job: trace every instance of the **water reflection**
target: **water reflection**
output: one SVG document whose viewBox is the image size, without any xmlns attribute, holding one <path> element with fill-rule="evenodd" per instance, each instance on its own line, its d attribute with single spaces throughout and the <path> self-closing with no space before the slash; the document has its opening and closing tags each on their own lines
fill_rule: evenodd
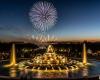
<svg viewBox="0 0 100 80">
<path fill-rule="evenodd" d="M 42 72 L 40 70 L 37 74 L 37 78 L 41 78 L 42 74 Z"/>
<path fill-rule="evenodd" d="M 66 76 L 68 79 L 68 71 L 66 71 Z"/>
<path fill-rule="evenodd" d="M 47 72 L 49 71 L 45 72 L 40 71 L 36 72 L 31 72 L 27 69 L 24 69 L 19 72 L 19 76 L 16 69 L 15 68 L 11 68 L 9 71 L 9 75 L 12 77 L 17 77 L 17 75 L 21 78 L 32 78 L 30 77 L 39 78 L 74 78 L 80 75 L 81 76 L 88 76 L 89 74 L 88 70 L 89 72 L 88 67 L 86 67 L 81 70 L 82 74 L 79 74 L 79 71 L 73 71 L 67 72 L 69 71 L 61 72 Z"/>
<path fill-rule="evenodd" d="M 27 80 L 25 79 L 30 80 L 32 77 L 32 73 L 27 69 L 23 69 L 22 71 L 21 69 L 19 76 L 21 79 L 22 80 Z"/>
<path fill-rule="evenodd" d="M 36 78 L 68 78 L 68 72 L 64 71 L 66 72 L 47 72 L 49 71 L 45 72 L 40 71 L 36 73 L 35 72 L 32 74 L 38 74 L 33 76 Z"/>
<path fill-rule="evenodd" d="M 85 67 L 77 71 L 75 70 L 71 71 L 59 72 L 61 71 L 57 72 L 46 72 L 48 71 L 44 72 L 42 71 L 38 72 L 34 72 L 27 70 L 29 69 L 24 69 L 20 70 L 20 71 L 15 68 L 10 68 L 8 73 L 8 69 L 2 68 L 0 68 L 0 74 L 5 75 L 3 76 L 17 77 L 24 78 L 28 78 L 28 79 L 33 77 L 34 78 L 78 78 L 86 76 L 98 75 L 100 73 L 100 69 L 98 68 L 100 68 L 100 64 L 97 65 L 95 62 L 96 65 L 95 66 Z M 98 63 L 100 63 L 99 61 Z"/>
<path fill-rule="evenodd" d="M 89 71 L 88 73 L 88 67 L 85 67 L 84 69 L 83 67 L 82 76 L 88 76 Z"/>
<path fill-rule="evenodd" d="M 17 76 L 16 69 L 14 68 L 10 68 L 9 73 L 10 77 L 16 77 Z"/>
</svg>

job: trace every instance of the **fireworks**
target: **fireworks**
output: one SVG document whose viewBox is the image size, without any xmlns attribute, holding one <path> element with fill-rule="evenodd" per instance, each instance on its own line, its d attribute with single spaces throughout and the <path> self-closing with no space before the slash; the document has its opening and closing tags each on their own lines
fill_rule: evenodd
<svg viewBox="0 0 100 80">
<path fill-rule="evenodd" d="M 44 2 L 40 1 L 40 2 L 35 3 L 31 9 L 29 13 L 30 19 L 36 31 L 43 32 L 45 32 L 49 29 L 54 26 L 57 20 L 57 13 L 56 9 L 53 5 L 53 4 L 50 3 L 45 1 Z"/>
<path fill-rule="evenodd" d="M 35 39 L 36 41 L 43 42 L 56 41 L 57 39 L 54 35 L 50 36 L 51 35 L 44 36 L 46 35 L 39 35 L 37 36 L 32 36 L 32 39 Z"/>
</svg>

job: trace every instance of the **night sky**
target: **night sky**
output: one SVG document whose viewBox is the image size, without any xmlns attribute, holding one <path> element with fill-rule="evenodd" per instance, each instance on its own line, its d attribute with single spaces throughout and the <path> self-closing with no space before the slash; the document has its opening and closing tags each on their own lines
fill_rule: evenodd
<svg viewBox="0 0 100 80">
<path fill-rule="evenodd" d="M 0 0 L 0 39 L 3 40 L 3 39 L 8 40 L 12 40 L 20 38 L 29 38 L 29 36 L 40 34 L 35 32 L 32 23 L 30 21 L 29 16 L 29 12 L 34 3 L 40 1 L 47 1 L 53 3 L 53 4 L 57 10 L 58 16 L 57 22 L 55 26 L 54 26 L 49 30 L 44 34 L 46 34 L 53 35 L 60 39 L 59 40 L 63 39 L 64 40 L 75 40 L 86 39 L 84 40 L 93 39 L 100 39 L 100 0 Z"/>
</svg>

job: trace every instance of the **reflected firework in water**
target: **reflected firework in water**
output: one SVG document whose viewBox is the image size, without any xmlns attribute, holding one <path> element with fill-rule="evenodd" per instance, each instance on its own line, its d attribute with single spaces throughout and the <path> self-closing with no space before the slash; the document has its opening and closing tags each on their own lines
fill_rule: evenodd
<svg viewBox="0 0 100 80">
<path fill-rule="evenodd" d="M 44 1 L 43 2 L 41 1 L 36 3 L 35 3 L 31 9 L 29 13 L 29 16 L 32 23 L 36 31 L 43 32 L 47 31 L 48 29 L 55 25 L 57 18 L 57 13 L 56 8 L 52 5 L 54 4 Z"/>
</svg>

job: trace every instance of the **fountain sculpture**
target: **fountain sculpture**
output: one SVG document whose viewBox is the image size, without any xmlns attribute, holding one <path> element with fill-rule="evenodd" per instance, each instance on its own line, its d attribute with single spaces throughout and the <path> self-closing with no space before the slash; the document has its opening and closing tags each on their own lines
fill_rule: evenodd
<svg viewBox="0 0 100 80">
<path fill-rule="evenodd" d="M 33 71 L 42 71 L 40 70 L 45 71 L 64 71 L 75 70 L 79 69 L 80 66 L 81 68 L 80 64 L 83 64 L 81 62 L 74 60 L 69 59 L 65 56 L 60 54 L 56 54 L 56 53 L 52 45 L 49 45 L 45 53 L 42 55 L 34 56 L 36 57 L 30 60 L 24 61 L 18 63 L 19 67 L 19 69 L 23 69 L 23 68 L 32 70 Z"/>
<path fill-rule="evenodd" d="M 42 55 L 35 56 L 35 58 L 28 60 L 22 61 L 17 64 L 16 63 L 15 48 L 15 44 L 12 44 L 11 57 L 10 64 L 6 65 L 3 66 L 6 67 L 14 67 L 18 66 L 18 69 L 29 69 L 33 71 L 42 71 L 40 70 L 45 71 L 62 71 L 75 70 L 79 69 L 81 63 L 82 66 L 85 66 L 87 64 L 87 60 L 86 47 L 84 42 L 83 47 L 83 63 L 82 63 L 78 61 L 69 59 L 65 56 L 64 55 L 56 54 L 56 53 L 52 45 L 49 45 L 45 53 Z"/>
</svg>

